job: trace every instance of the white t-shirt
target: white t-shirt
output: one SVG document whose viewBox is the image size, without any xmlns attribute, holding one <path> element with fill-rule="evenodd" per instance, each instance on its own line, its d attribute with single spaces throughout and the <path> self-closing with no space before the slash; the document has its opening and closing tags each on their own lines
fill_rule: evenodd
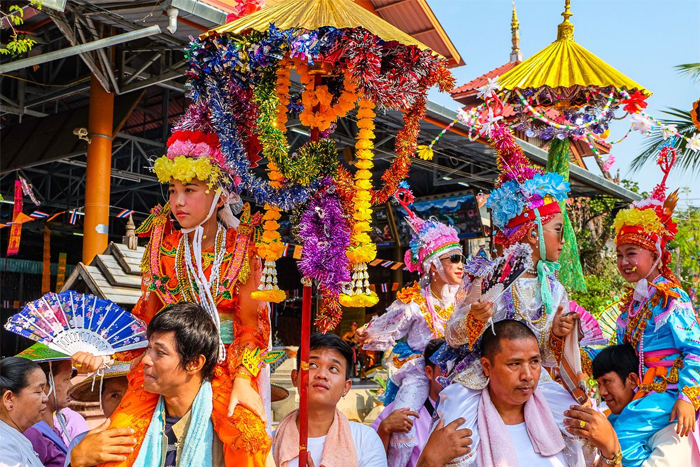
<svg viewBox="0 0 700 467">
<path fill-rule="evenodd" d="M 386 452 L 380 438 L 374 430 L 367 426 L 356 422 L 349 422 L 350 429 L 355 447 L 357 452 L 358 462 L 358 467 L 387 467 L 387 461 Z M 315 466 L 320 466 L 321 462 L 322 452 L 325 444 L 326 436 L 316 438 L 309 438 L 307 446 Z M 288 462 L 288 467 L 298 467 L 298 457 Z"/>
<path fill-rule="evenodd" d="M 518 465 L 521 467 L 528 467 L 532 466 L 543 467 L 565 467 L 568 465 L 565 455 L 563 451 L 554 456 L 548 457 L 544 457 L 535 452 L 534 448 L 527 432 L 525 423 L 514 425 L 506 425 L 517 454 Z"/>
</svg>

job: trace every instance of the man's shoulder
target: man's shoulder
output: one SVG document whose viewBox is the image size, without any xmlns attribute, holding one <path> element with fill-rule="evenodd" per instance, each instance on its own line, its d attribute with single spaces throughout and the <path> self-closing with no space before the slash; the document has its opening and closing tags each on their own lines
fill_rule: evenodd
<svg viewBox="0 0 700 467">
<path fill-rule="evenodd" d="M 355 442 L 364 444 L 367 443 L 372 443 L 376 441 L 380 442 L 380 439 L 375 430 L 368 426 L 358 422 L 354 422 L 350 421 L 349 424 L 352 435 Z M 356 446 L 356 448 L 360 449 L 360 446 Z"/>
</svg>

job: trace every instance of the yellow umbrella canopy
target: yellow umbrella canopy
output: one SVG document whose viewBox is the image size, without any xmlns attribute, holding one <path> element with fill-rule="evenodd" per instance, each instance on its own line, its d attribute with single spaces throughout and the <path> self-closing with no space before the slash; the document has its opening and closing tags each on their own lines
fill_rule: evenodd
<svg viewBox="0 0 700 467">
<path fill-rule="evenodd" d="M 565 10 L 562 14 L 564 20 L 558 27 L 557 40 L 547 47 L 501 76 L 499 80 L 500 86 L 506 90 L 536 88 L 564 88 L 589 87 L 625 89 L 629 92 L 638 90 L 648 97 L 652 93 L 615 69 L 574 41 L 574 25 L 568 20 L 572 15 L 570 11 L 570 1 L 566 0 Z"/>
<path fill-rule="evenodd" d="M 296 28 L 314 30 L 324 27 L 347 28 L 361 27 L 385 41 L 397 41 L 404 45 L 414 45 L 425 51 L 429 47 L 350 0 L 285 0 L 227 24 L 214 29 L 205 35 L 212 32 L 237 34 L 249 29 L 256 30 L 262 32 L 267 31 L 273 22 L 278 29 L 289 29 Z"/>
</svg>

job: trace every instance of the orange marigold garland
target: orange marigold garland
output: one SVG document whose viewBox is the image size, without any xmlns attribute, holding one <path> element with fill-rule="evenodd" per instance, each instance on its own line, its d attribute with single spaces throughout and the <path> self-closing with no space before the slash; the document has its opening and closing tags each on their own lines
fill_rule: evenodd
<svg viewBox="0 0 700 467">
<path fill-rule="evenodd" d="M 261 281 L 258 290 L 251 293 L 251 298 L 262 301 L 277 303 L 283 301 L 286 297 L 286 292 L 278 288 L 278 283 L 276 267 L 276 260 L 280 258 L 285 248 L 278 230 L 280 226 L 278 221 L 281 216 L 279 208 L 266 204 L 265 207 L 266 211 L 263 217 L 263 233 L 261 238 L 256 244 L 259 256 L 265 261 Z M 270 181 L 270 185 L 275 188 L 280 187 L 283 177 L 275 163 L 269 160 L 268 166 Z"/>
<path fill-rule="evenodd" d="M 291 73 L 290 62 L 286 58 L 280 61 L 279 66 L 276 72 L 277 76 L 277 84 L 276 89 L 279 102 L 277 106 L 277 116 L 276 120 L 278 129 L 283 132 L 286 132 L 286 124 L 288 120 L 287 116 L 288 106 L 290 102 L 289 98 L 291 82 Z"/>
<path fill-rule="evenodd" d="M 367 263 L 376 258 L 376 245 L 372 243 L 368 233 L 371 229 L 370 225 L 372 213 L 371 193 L 372 185 L 371 181 L 373 162 L 374 118 L 376 114 L 374 112 L 375 104 L 367 99 L 360 99 L 357 117 L 359 130 L 356 144 L 357 170 L 354 179 L 354 195 L 352 199 L 354 210 L 353 217 L 354 223 L 350 246 L 346 254 L 353 264 L 352 280 L 347 288 L 345 293 L 340 296 L 340 302 L 343 306 L 356 307 L 363 307 L 372 306 L 378 302 L 378 296 L 370 288 Z"/>
<path fill-rule="evenodd" d="M 356 87 L 349 73 L 345 73 L 343 81 L 343 88 L 334 105 L 334 97 L 326 85 L 315 86 L 314 81 L 309 73 L 307 65 L 299 60 L 295 60 L 294 65 L 300 75 L 300 82 L 306 87 L 301 97 L 303 109 L 298 118 L 302 124 L 310 128 L 316 128 L 320 131 L 328 130 L 333 122 L 346 115 L 349 111 L 353 109 L 358 98 Z M 318 105 L 318 110 L 313 110 Z"/>
</svg>

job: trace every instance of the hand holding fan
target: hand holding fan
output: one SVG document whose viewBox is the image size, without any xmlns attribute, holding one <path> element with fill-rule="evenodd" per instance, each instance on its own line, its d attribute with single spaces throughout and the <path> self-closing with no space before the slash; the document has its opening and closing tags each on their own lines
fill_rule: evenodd
<svg viewBox="0 0 700 467">
<path fill-rule="evenodd" d="M 533 267 L 532 256 L 532 250 L 529 245 L 522 243 L 517 243 L 504 251 L 502 255 L 489 263 L 485 263 L 483 258 L 476 258 L 473 264 L 467 264 L 464 270 L 468 273 L 481 278 L 481 301 L 487 301 L 494 302 L 519 278 L 529 269 Z"/>
<path fill-rule="evenodd" d="M 608 340 L 604 334 L 598 321 L 593 315 L 575 301 L 569 301 L 570 312 L 579 314 L 580 316 L 579 322 L 580 346 L 606 345 L 608 344 Z"/>
<path fill-rule="evenodd" d="M 86 352 L 98 356 L 113 355 L 115 352 L 147 347 L 146 324 L 111 301 L 90 295 L 85 295 L 72 291 L 57 293 L 48 293 L 41 298 L 26 305 L 22 311 L 12 316 L 5 325 L 6 330 L 44 344 L 53 349 L 68 355 L 73 355 L 77 352 Z"/>
</svg>

